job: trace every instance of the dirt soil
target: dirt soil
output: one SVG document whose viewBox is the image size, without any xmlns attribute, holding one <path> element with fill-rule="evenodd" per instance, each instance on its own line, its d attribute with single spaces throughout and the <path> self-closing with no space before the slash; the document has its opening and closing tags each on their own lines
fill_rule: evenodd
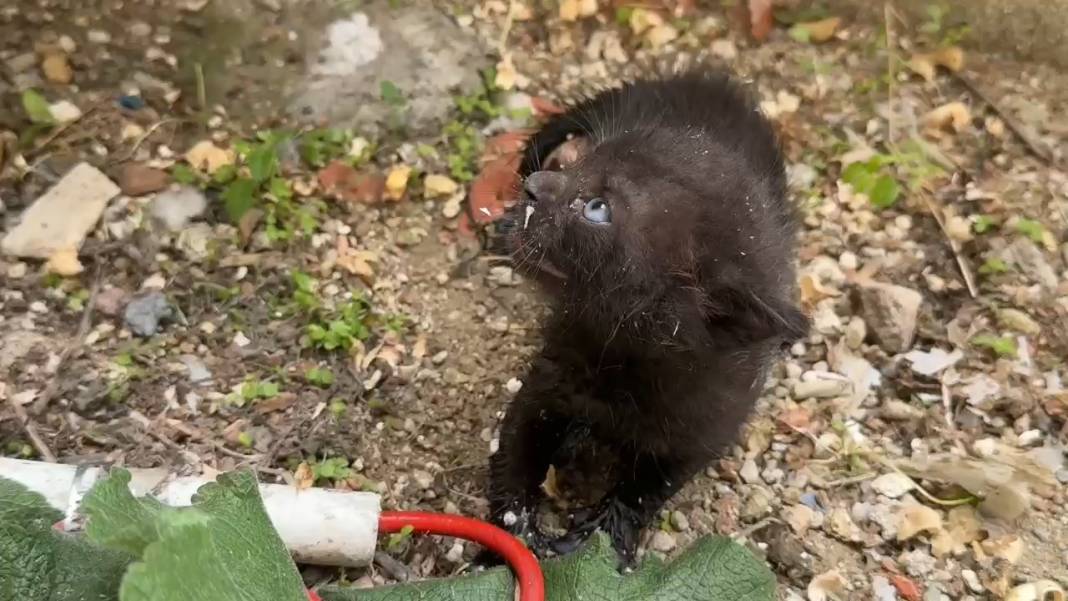
<svg viewBox="0 0 1068 601">
<path fill-rule="evenodd" d="M 397 10 L 438 10 L 497 66 L 493 94 L 465 89 L 436 134 L 415 139 L 403 128 L 405 99 L 383 84 L 381 101 L 398 109 L 399 123 L 302 123 L 286 102 L 305 82 L 330 23 L 359 9 L 361 2 L 296 0 L 137 2 L 12 0 L 0 13 L 0 232 L 14 230 L 24 210 L 82 160 L 96 166 L 125 189 L 95 221 L 78 254 L 82 271 L 60 262 L 0 254 L 0 450 L 5 456 L 194 471 L 253 468 L 263 480 L 378 491 L 386 507 L 485 515 L 484 476 L 500 418 L 537 343 L 543 301 L 502 259 L 480 251 L 478 224 L 497 207 L 470 178 L 497 164 L 481 153 L 487 139 L 503 142 L 549 106 L 647 70 L 700 57 L 727 64 L 752 83 L 782 135 L 794 198 L 806 215 L 799 254 L 802 300 L 815 321 L 812 335 L 785 354 L 738 445 L 676 497 L 646 538 L 642 553 L 671 554 L 707 532 L 736 536 L 766 559 L 779 577 L 781 599 L 969 599 L 1005 597 L 1014 586 L 1046 578 L 1068 586 L 1065 444 L 1068 440 L 1068 175 L 1064 167 L 1068 144 L 1068 72 L 997 55 L 924 55 L 968 34 L 953 19 L 813 22 L 831 16 L 782 7 L 768 39 L 755 43 L 732 11 L 714 2 L 678 2 L 680 13 L 603 5 L 591 15 L 572 3 L 466 1 L 422 9 L 401 1 Z M 254 208 L 234 225 L 228 215 L 232 166 L 210 177 L 185 154 L 198 143 L 210 143 L 231 164 L 227 149 L 263 145 L 256 132 L 312 129 L 325 141 L 279 144 L 277 175 L 252 194 Z M 344 578 L 360 586 L 460 572 L 479 549 L 445 538 L 405 541 L 367 570 L 305 569 L 309 584 Z M 30 118 L 22 105 L 30 88 L 52 103 L 69 100 L 81 116 L 52 104 L 53 124 Z M 139 332 L 136 310 L 153 297 L 166 299 L 165 322 Z"/>
</svg>

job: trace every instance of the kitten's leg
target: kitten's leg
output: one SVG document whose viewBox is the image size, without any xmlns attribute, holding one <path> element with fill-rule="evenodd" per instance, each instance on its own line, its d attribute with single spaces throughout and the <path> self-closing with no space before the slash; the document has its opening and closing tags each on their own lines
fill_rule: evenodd
<svg viewBox="0 0 1068 601">
<path fill-rule="evenodd" d="M 701 469 L 704 461 L 697 457 L 679 457 L 639 453 L 629 462 L 633 469 L 624 470 L 616 484 L 597 505 L 573 516 L 573 525 L 567 534 L 553 542 L 552 547 L 557 553 L 564 554 L 573 551 L 596 530 L 600 529 L 609 535 L 624 565 L 633 565 L 641 529 L 649 523 L 666 502 Z"/>
<path fill-rule="evenodd" d="M 536 526 L 536 508 L 541 496 L 541 486 L 553 456 L 563 440 L 571 420 L 550 408 L 545 396 L 545 387 L 532 387 L 521 390 L 508 408 L 501 428 L 499 448 L 490 459 L 490 479 L 488 495 L 492 520 L 515 534 L 526 537 L 534 548 L 544 545 Z"/>
</svg>

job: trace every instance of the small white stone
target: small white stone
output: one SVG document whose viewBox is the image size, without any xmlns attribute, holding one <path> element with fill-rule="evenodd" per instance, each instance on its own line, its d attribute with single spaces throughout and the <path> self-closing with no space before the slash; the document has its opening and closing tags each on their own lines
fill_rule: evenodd
<svg viewBox="0 0 1068 601">
<path fill-rule="evenodd" d="M 239 347 L 245 347 L 249 345 L 251 341 L 244 333 L 239 331 L 235 335 L 233 339 L 234 344 Z"/>
<path fill-rule="evenodd" d="M 515 394 L 519 392 L 523 386 L 523 382 L 516 378 L 512 378 L 505 383 L 505 389 L 511 394 Z"/>
</svg>

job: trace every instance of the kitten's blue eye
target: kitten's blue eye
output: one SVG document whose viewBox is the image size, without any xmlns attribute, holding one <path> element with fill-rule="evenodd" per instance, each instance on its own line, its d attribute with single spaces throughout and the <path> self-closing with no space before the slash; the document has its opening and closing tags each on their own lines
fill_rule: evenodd
<svg viewBox="0 0 1068 601">
<path fill-rule="evenodd" d="M 586 202 L 583 208 L 583 217 L 592 223 L 603 224 L 611 222 L 611 210 L 609 204 L 601 198 L 595 198 Z"/>
</svg>

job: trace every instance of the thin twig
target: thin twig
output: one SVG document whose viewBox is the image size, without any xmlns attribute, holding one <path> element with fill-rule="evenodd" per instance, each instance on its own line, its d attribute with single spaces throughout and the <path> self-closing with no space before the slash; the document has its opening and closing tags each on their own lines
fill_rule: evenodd
<svg viewBox="0 0 1068 601">
<path fill-rule="evenodd" d="M 894 104 L 894 85 L 895 81 L 894 60 L 895 56 L 894 47 L 894 31 L 892 27 L 891 18 L 893 14 L 893 10 L 889 1 L 884 3 L 884 22 L 886 38 L 887 70 L 887 123 L 888 129 L 887 138 L 888 142 L 893 143 L 895 139 Z"/>
<path fill-rule="evenodd" d="M 91 326 L 93 309 L 101 284 L 101 269 L 99 264 L 94 272 L 93 283 L 76 333 L 72 341 L 65 346 L 59 355 L 54 374 L 45 389 L 33 404 L 32 411 L 35 415 L 43 412 L 47 407 L 58 390 L 63 366 L 75 352 L 81 349 Z"/>
<path fill-rule="evenodd" d="M 757 532 L 773 524 L 782 523 L 778 518 L 768 517 L 743 530 L 731 534 L 730 538 L 736 541 L 748 538 Z"/>
<path fill-rule="evenodd" d="M 168 118 L 159 121 L 150 126 L 137 140 L 127 154 L 121 158 L 114 161 L 117 164 L 126 162 L 132 159 L 143 143 L 162 126 L 169 123 L 181 121 L 179 119 Z"/>
<path fill-rule="evenodd" d="M 9 400 L 9 403 L 12 407 L 16 417 L 29 438 L 34 447 L 42 458 L 47 462 L 54 464 L 57 460 L 56 456 L 44 441 L 37 431 L 35 425 L 23 407 L 13 400 Z"/>
<path fill-rule="evenodd" d="M 1011 131 L 1022 141 L 1032 154 L 1048 164 L 1054 164 L 1054 156 L 1051 150 L 1031 136 L 1016 119 L 997 103 L 975 82 L 964 74 L 957 72 L 952 75 L 981 100 L 989 106 L 1002 120 Z"/>
<path fill-rule="evenodd" d="M 978 298 L 978 291 L 974 275 L 966 259 L 963 255 L 960 243 L 951 236 L 948 231 L 940 211 L 933 204 L 927 194 L 920 194 L 929 211 L 936 221 L 944 235 L 955 257 L 957 263 L 970 295 L 973 299 Z"/>
</svg>

